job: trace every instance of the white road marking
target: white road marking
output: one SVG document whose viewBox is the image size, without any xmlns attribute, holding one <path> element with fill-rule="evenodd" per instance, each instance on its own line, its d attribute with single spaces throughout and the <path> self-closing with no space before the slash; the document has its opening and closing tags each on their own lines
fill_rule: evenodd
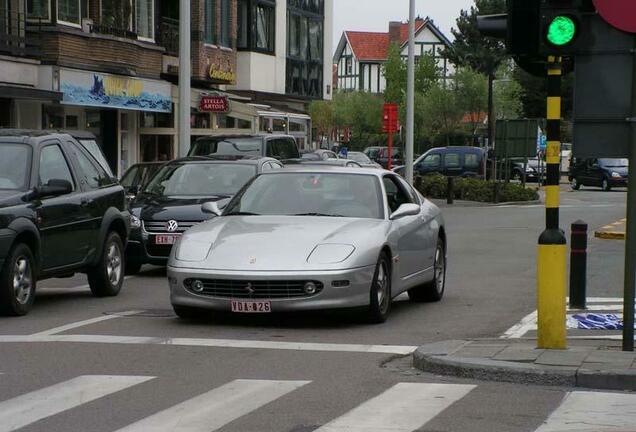
<svg viewBox="0 0 636 432">
<path fill-rule="evenodd" d="M 568 394 L 558 408 L 536 432 L 557 432 L 573 431 L 584 432 L 601 431 L 605 432 L 634 430 L 636 422 L 636 394 L 589 392 L 573 392 Z"/>
<path fill-rule="evenodd" d="M 133 315 L 142 312 L 134 310 L 119 313 L 111 315 L 105 315 L 64 325 L 33 334 L 33 336 L 44 336 L 53 335 L 74 329 L 97 323 L 118 318 L 125 316 Z"/>
<path fill-rule="evenodd" d="M 537 323 L 536 325 L 538 314 L 536 310 L 526 316 L 518 323 L 513 326 L 501 335 L 500 338 L 505 339 L 513 339 L 520 338 L 524 335 L 529 331 L 536 329 Z"/>
<path fill-rule="evenodd" d="M 423 426 L 447 408 L 470 392 L 476 385 L 437 384 L 407 383 L 399 383 L 378 396 L 366 402 L 320 428 L 314 432 L 408 432 L 413 431 Z"/>
<path fill-rule="evenodd" d="M 139 376 L 82 376 L 2 402 L 0 402 L 0 432 L 10 432 L 38 421 L 100 398 L 150 380 L 155 377 Z"/>
<path fill-rule="evenodd" d="M 289 342 L 246 340 L 217 339 L 171 338 L 134 336 L 86 335 L 38 335 L 0 335 L 0 343 L 39 343 L 46 342 L 90 343 L 123 344 L 162 345 L 232 348 L 308 351 L 341 352 L 407 355 L 413 353 L 418 347 L 416 346 L 382 345 L 344 344 Z"/>
<path fill-rule="evenodd" d="M 235 380 L 211 391 L 174 406 L 121 429 L 116 432 L 212 432 L 241 417 L 311 382 L 309 381 L 281 381 L 259 380 Z"/>
</svg>

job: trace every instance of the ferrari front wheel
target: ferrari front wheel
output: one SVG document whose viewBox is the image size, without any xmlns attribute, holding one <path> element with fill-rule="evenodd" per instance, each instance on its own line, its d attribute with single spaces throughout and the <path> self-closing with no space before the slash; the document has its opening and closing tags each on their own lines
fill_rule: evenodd
<svg viewBox="0 0 636 432">
<path fill-rule="evenodd" d="M 370 291 L 370 303 L 368 311 L 368 319 L 370 323 L 376 324 L 385 322 L 389 314 L 391 306 L 391 272 L 390 259 L 384 251 L 380 256 L 377 263 Z"/>
</svg>

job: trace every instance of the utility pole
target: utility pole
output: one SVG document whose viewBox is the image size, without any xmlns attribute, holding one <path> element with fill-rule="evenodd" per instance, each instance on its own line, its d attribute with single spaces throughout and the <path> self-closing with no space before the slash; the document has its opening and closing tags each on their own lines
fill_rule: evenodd
<svg viewBox="0 0 636 432">
<path fill-rule="evenodd" d="M 190 148 L 191 130 L 190 115 L 191 99 L 191 15 L 190 0 L 180 0 L 179 29 L 179 110 L 178 121 L 179 135 L 179 151 L 180 156 L 186 156 Z"/>
<path fill-rule="evenodd" d="M 414 140 L 414 103 L 415 81 L 415 0 L 410 0 L 409 19 L 408 65 L 407 82 L 407 123 L 405 161 L 405 172 L 406 180 L 413 185 Z"/>
</svg>

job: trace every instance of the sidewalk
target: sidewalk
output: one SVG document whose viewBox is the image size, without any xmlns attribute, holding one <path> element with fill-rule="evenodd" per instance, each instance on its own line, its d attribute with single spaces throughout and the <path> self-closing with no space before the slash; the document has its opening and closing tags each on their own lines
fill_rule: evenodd
<svg viewBox="0 0 636 432">
<path fill-rule="evenodd" d="M 536 342 L 532 340 L 485 339 L 481 340 L 454 340 L 428 344 L 420 347 L 413 355 L 413 362 L 415 367 L 426 372 L 474 379 L 532 384 L 570 386 L 600 389 L 636 391 L 636 352 L 621 352 L 620 342 L 604 340 L 577 340 L 569 341 L 567 350 L 548 350 L 536 349 Z"/>
</svg>

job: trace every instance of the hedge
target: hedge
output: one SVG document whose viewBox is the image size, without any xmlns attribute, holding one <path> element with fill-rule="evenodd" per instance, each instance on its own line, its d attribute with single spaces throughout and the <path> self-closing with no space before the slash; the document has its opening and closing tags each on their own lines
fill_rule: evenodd
<svg viewBox="0 0 636 432">
<path fill-rule="evenodd" d="M 476 178 L 462 178 L 458 177 L 454 179 L 454 199 L 481 202 L 494 202 L 494 182 Z M 415 183 L 419 190 L 425 197 L 433 199 L 447 199 L 447 177 L 437 174 L 420 177 Z M 531 201 L 539 199 L 538 193 L 535 189 L 525 188 L 520 184 L 512 183 L 499 183 L 499 202 L 514 202 Z"/>
</svg>

